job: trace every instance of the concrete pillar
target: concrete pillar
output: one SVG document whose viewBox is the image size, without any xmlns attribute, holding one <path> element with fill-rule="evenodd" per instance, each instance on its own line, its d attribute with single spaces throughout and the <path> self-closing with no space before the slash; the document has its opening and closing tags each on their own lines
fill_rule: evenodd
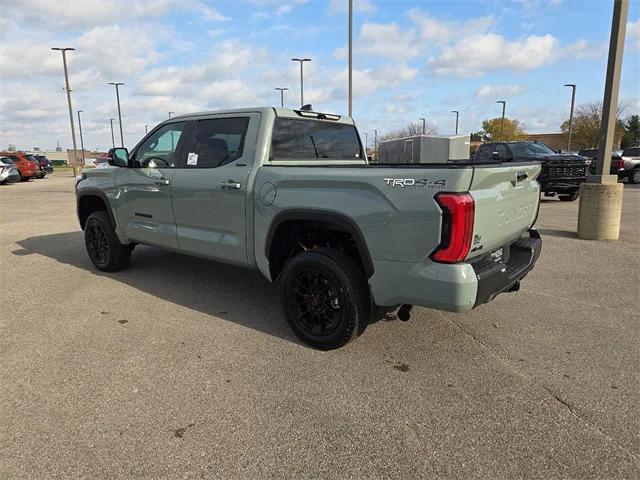
<svg viewBox="0 0 640 480">
<path fill-rule="evenodd" d="M 583 183 L 580 187 L 580 201 L 578 221 L 578 238 L 592 240 L 618 240 L 619 235 L 624 186 L 622 183 Z"/>
</svg>

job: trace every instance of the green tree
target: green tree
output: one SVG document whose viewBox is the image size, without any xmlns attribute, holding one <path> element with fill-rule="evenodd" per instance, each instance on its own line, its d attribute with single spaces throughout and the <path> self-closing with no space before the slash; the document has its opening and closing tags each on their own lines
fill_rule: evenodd
<svg viewBox="0 0 640 480">
<path fill-rule="evenodd" d="M 598 142 L 602 116 L 602 104 L 595 102 L 581 105 L 577 107 L 574 112 L 572 135 L 572 148 L 594 148 L 598 147 Z M 618 146 L 624 132 L 624 125 L 620 118 L 626 108 L 623 104 L 618 108 L 616 126 L 614 137 L 614 146 Z M 560 127 L 562 132 L 568 135 L 569 125 L 569 121 L 567 118 Z"/>
<path fill-rule="evenodd" d="M 621 148 L 626 148 L 639 145 L 640 143 L 640 115 L 631 115 L 627 120 L 624 125 L 624 131 L 621 142 Z"/>
<path fill-rule="evenodd" d="M 524 125 L 518 119 L 510 119 L 505 117 L 504 122 L 504 132 L 502 138 L 501 138 L 502 124 L 502 117 L 492 118 L 482 121 L 482 131 L 477 133 L 486 141 L 498 141 L 502 140 L 509 141 L 522 139 L 525 134 Z"/>
</svg>

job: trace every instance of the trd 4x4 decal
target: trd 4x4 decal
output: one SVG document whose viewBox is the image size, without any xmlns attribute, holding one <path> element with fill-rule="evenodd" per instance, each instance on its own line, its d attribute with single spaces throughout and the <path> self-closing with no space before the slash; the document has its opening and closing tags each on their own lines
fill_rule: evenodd
<svg viewBox="0 0 640 480">
<path fill-rule="evenodd" d="M 447 181 L 443 179 L 432 181 L 426 179 L 400 178 L 384 178 L 385 183 L 390 186 L 395 187 L 400 187 L 404 188 L 411 187 L 417 188 L 440 189 L 446 189 Z"/>
</svg>

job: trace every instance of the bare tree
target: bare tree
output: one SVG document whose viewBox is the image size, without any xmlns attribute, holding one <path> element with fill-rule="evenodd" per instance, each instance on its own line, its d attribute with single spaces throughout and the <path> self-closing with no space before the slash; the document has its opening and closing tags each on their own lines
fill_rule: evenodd
<svg viewBox="0 0 640 480">
<path fill-rule="evenodd" d="M 386 141 L 395 139 L 423 134 L 423 126 L 421 121 L 419 122 L 411 123 L 404 127 L 384 133 L 379 137 L 379 141 Z M 425 135 L 433 135 L 438 133 L 437 128 L 433 123 L 427 121 L 425 125 Z"/>
<path fill-rule="evenodd" d="M 578 147 L 588 148 L 597 146 L 602 115 L 602 104 L 597 102 L 591 102 L 576 107 L 573 120 L 572 139 L 572 143 Z M 625 103 L 621 103 L 618 107 L 617 112 L 617 118 L 614 139 L 614 145 L 619 145 L 621 137 L 624 133 L 624 123 L 622 120 L 629 106 Z M 561 131 L 568 134 L 569 121 L 568 119 L 561 124 Z"/>
</svg>

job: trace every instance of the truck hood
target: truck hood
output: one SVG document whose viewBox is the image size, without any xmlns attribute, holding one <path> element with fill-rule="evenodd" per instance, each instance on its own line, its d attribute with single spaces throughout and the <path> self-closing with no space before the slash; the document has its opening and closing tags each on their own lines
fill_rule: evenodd
<svg viewBox="0 0 640 480">
<path fill-rule="evenodd" d="M 583 156 L 577 155 L 553 154 L 549 154 L 547 155 L 518 155 L 514 156 L 514 161 L 521 162 L 528 162 L 537 161 L 543 163 L 552 162 L 556 162 L 587 163 L 588 158 Z"/>
</svg>

